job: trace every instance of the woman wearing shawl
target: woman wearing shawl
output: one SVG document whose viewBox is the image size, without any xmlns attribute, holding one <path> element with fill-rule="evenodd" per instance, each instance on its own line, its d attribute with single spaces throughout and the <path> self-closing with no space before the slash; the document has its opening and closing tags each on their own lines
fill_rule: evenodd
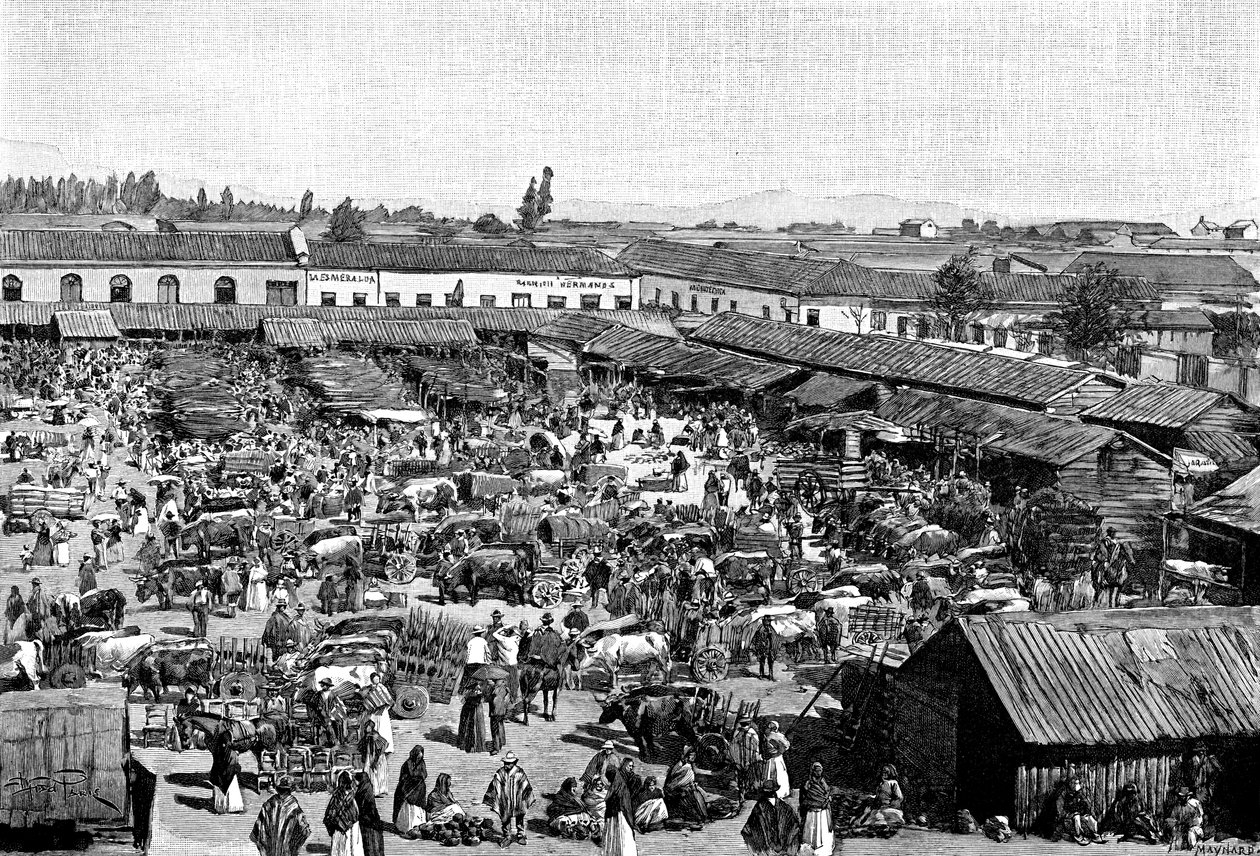
<svg viewBox="0 0 1260 856">
<path fill-rule="evenodd" d="M 412 749 L 407 761 L 402 765 L 394 795 L 393 810 L 394 822 L 399 834 L 405 835 L 417 826 L 426 822 L 426 814 L 424 808 L 427 796 L 427 769 L 423 746 L 416 744 Z"/>
<path fill-rule="evenodd" d="M 267 570 L 260 556 L 249 570 L 245 608 L 246 611 L 265 611 L 268 605 L 267 586 Z"/>
<path fill-rule="evenodd" d="M 487 735 L 486 715 L 483 705 L 483 691 L 480 683 L 473 682 L 464 695 L 460 714 L 456 746 L 467 753 L 475 753 L 485 751 Z"/>
<path fill-rule="evenodd" d="M 593 826 L 597 830 L 602 829 L 608 792 L 607 779 L 602 777 L 600 779 L 586 783 L 582 796 L 582 801 Z"/>
<path fill-rule="evenodd" d="M 339 775 L 335 789 L 330 795 L 324 817 L 324 825 L 331 839 L 330 856 L 365 856 L 364 847 L 360 826 L 355 786 L 350 772 L 344 771 Z"/>
<path fill-rule="evenodd" d="M 634 817 L 635 825 L 641 833 L 656 831 L 664 827 L 669 814 L 664 802 L 663 793 L 656 776 L 648 776 L 643 781 L 641 786 L 635 796 L 635 804 Z"/>
<path fill-rule="evenodd" d="M 800 856 L 831 856 L 834 848 L 834 835 L 831 808 L 831 788 L 824 775 L 824 769 L 822 763 L 814 762 L 811 766 L 809 776 L 800 793 L 800 813 L 802 824 L 802 842 Z"/>
<path fill-rule="evenodd" d="M 664 799 L 669 815 L 674 818 L 704 824 L 710 820 L 707 804 L 709 795 L 697 784 L 694 766 L 695 748 L 687 745 L 678 761 L 668 770 L 664 790 Z"/>
<path fill-rule="evenodd" d="M 787 799 L 791 794 L 791 788 L 784 759 L 784 754 L 790 747 L 790 741 L 781 733 L 778 721 L 770 721 L 766 727 L 766 731 L 763 737 L 761 750 L 765 761 L 765 769 L 763 779 L 769 780 L 773 778 L 778 784 L 778 790 L 776 794 L 780 799 Z"/>
<path fill-rule="evenodd" d="M 47 520 L 41 522 L 35 543 L 32 560 L 32 566 L 53 566 L 53 555 L 52 532 Z"/>
<path fill-rule="evenodd" d="M 611 434 L 609 445 L 610 451 L 618 451 L 624 448 L 626 444 L 625 437 L 625 425 L 619 417 L 614 424 Z"/>
<path fill-rule="evenodd" d="M 544 795 L 551 801 L 546 810 L 550 830 L 560 834 L 566 834 L 576 827 L 589 823 L 590 818 L 585 804 L 576 791 L 578 780 L 574 777 L 568 777 L 562 783 L 560 789 L 557 793 Z"/>
<path fill-rule="evenodd" d="M 383 826 L 375 802 L 374 784 L 366 772 L 361 771 L 355 774 L 356 781 L 355 800 L 359 817 L 360 834 L 362 839 L 364 856 L 385 856 Z"/>
<path fill-rule="evenodd" d="M 358 751 L 363 760 L 364 767 L 372 782 L 375 796 L 384 796 L 387 792 L 388 764 L 388 745 L 384 738 L 377 732 L 375 724 L 372 720 L 366 720 L 362 727 L 362 735 L 358 744 Z"/>
<path fill-rule="evenodd" d="M 151 526 L 146 506 L 140 505 L 135 508 L 133 527 L 132 531 L 134 535 L 143 538 L 149 534 L 151 530 Z"/>
<path fill-rule="evenodd" d="M 16 641 L 20 638 L 17 623 L 26 613 L 27 607 L 20 593 L 19 587 L 15 585 L 11 587 L 11 593 L 6 603 L 5 616 L 4 642 Z"/>
<path fill-rule="evenodd" d="M 701 508 L 701 516 L 712 523 L 719 504 L 718 496 L 720 485 L 715 472 L 711 471 L 704 484 L 704 493 Z"/>
<path fill-rule="evenodd" d="M 239 775 L 241 771 L 238 754 L 232 743 L 230 733 L 224 730 L 215 741 L 212 750 L 212 764 L 209 774 L 209 781 L 213 790 L 213 810 L 216 814 L 241 813 L 245 810 L 239 783 Z"/>
<path fill-rule="evenodd" d="M 426 801 L 425 808 L 429 823 L 436 824 L 449 822 L 457 815 L 464 814 L 461 806 L 455 801 L 451 791 L 451 776 L 447 773 L 440 773 L 437 778 L 433 788 Z"/>
<path fill-rule="evenodd" d="M 624 764 L 621 769 L 607 771 L 606 776 L 609 783 L 604 815 L 604 822 L 602 838 L 602 856 L 637 856 L 637 849 L 633 819 L 633 797 L 631 789 L 628 785 L 628 776 L 634 776 L 632 762 L 626 760 L 632 764 L 628 771 Z"/>
<path fill-rule="evenodd" d="M 800 847 L 799 822 L 797 816 L 785 802 L 776 796 L 778 785 L 774 780 L 767 780 L 760 785 L 758 800 L 750 813 L 741 833 L 747 847 L 755 856 L 795 856 Z"/>
</svg>

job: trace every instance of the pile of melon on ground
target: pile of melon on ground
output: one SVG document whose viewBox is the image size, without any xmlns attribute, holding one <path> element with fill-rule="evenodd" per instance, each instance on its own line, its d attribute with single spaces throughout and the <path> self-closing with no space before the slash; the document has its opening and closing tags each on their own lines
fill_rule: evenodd
<svg viewBox="0 0 1260 856">
<path fill-rule="evenodd" d="M 477 846 L 484 841 L 499 843 L 505 838 L 496 828 L 496 821 L 492 818 L 477 819 L 460 814 L 455 816 L 453 820 L 443 823 L 427 823 L 418 825 L 409 836 L 423 840 L 431 840 L 446 846 Z"/>
</svg>

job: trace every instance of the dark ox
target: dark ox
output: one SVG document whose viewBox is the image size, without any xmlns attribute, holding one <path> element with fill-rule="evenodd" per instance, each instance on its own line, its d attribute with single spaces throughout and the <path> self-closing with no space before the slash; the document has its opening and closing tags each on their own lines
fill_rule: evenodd
<svg viewBox="0 0 1260 856">
<path fill-rule="evenodd" d="M 140 689 L 142 696 L 151 695 L 155 703 L 159 702 L 170 686 L 190 685 L 202 688 L 208 692 L 212 681 L 212 669 L 216 659 L 216 652 L 208 649 L 162 651 L 146 654 L 127 668 L 123 676 L 123 684 L 129 694 L 136 686 Z"/>
<path fill-rule="evenodd" d="M 695 690 L 661 685 L 649 685 L 632 690 L 628 693 L 616 692 L 602 699 L 597 698 L 603 709 L 598 721 L 605 726 L 619 720 L 637 746 L 642 760 L 649 763 L 656 754 L 656 740 L 675 732 L 692 745 L 698 740 L 693 723 Z"/>
</svg>

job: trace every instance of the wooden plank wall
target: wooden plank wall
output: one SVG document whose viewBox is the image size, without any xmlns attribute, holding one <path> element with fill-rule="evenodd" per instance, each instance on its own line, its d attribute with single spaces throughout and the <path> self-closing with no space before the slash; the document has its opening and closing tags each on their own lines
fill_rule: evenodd
<svg viewBox="0 0 1260 856">
<path fill-rule="evenodd" d="M 1138 539 L 1151 537 L 1151 529 L 1171 507 L 1172 481 L 1169 468 L 1148 456 L 1129 443 L 1122 442 L 1105 453 L 1101 450 L 1084 456 L 1061 469 L 1059 473 L 1062 490 L 1096 507 L 1103 518 L 1103 527 L 1115 526 L 1121 538 Z"/>
<path fill-rule="evenodd" d="M 1071 761 L 1065 758 L 1061 763 L 1032 763 L 1019 766 L 1016 776 L 1015 816 L 1011 818 L 1014 828 L 1027 832 L 1039 817 L 1049 801 L 1057 795 L 1059 786 L 1074 774 L 1081 778 L 1084 792 L 1100 818 L 1125 784 L 1132 782 L 1138 786 L 1139 796 L 1146 805 L 1154 807 L 1158 818 L 1175 782 L 1182 756 L 1155 752 L 1150 754 L 1114 755 L 1100 759 Z"/>
</svg>

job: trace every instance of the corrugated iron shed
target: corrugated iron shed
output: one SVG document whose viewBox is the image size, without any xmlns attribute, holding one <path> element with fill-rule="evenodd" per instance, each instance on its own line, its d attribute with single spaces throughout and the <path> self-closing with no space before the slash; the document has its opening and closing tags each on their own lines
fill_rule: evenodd
<svg viewBox="0 0 1260 856">
<path fill-rule="evenodd" d="M 964 391 L 1043 408 L 1065 394 L 1099 376 L 1091 372 L 1021 361 L 991 354 L 966 351 L 920 341 L 887 336 L 862 335 L 832 331 L 796 324 L 772 321 L 734 313 L 724 313 L 714 317 L 691 334 L 691 340 L 837 373 L 937 387 L 944 391 Z"/>
<path fill-rule="evenodd" d="M 1000 432 L 1002 436 L 989 442 L 984 448 L 1059 466 L 1063 466 L 1109 443 L 1119 435 L 1114 430 L 1061 417 L 975 400 L 903 388 L 875 410 L 876 415 L 907 429 L 943 429 L 979 439 L 988 438 Z"/>
<path fill-rule="evenodd" d="M 79 311 L 59 311 L 53 315 L 60 339 L 80 339 L 99 340 L 120 338 L 121 334 L 111 314 L 105 310 L 83 310 Z"/>
<path fill-rule="evenodd" d="M 1197 502 L 1186 511 L 1186 517 L 1202 519 L 1253 534 L 1260 534 L 1260 467 L 1257 467 L 1223 489 Z"/>
<path fill-rule="evenodd" d="M 843 404 L 845 400 L 872 390 L 876 384 L 869 381 L 856 380 L 823 373 L 816 373 L 803 383 L 783 395 L 794 400 L 802 407 L 831 407 Z"/>
<path fill-rule="evenodd" d="M 573 247 L 530 248 L 453 244 L 429 245 L 405 243 L 343 243 L 310 241 L 310 268 L 445 272 L 500 272 L 504 273 L 627 276 L 626 267 L 595 248 Z"/>
<path fill-rule="evenodd" d="M 364 320 L 324 320 L 319 322 L 325 339 L 331 344 L 354 343 L 406 346 L 465 347 L 478 345 L 478 341 L 473 327 L 468 320 L 441 319 L 419 320 L 376 319 Z"/>
<path fill-rule="evenodd" d="M 607 319 L 578 313 L 567 313 L 535 330 L 530 334 L 534 337 L 552 339 L 568 343 L 584 344 L 617 323 Z"/>
<path fill-rule="evenodd" d="M 612 327 L 588 342 L 583 349 L 583 353 L 609 360 L 629 369 L 653 371 L 667 378 L 703 379 L 710 385 L 746 389 L 760 389 L 783 380 L 797 373 L 798 369 L 767 361 L 728 353 L 675 339 L 661 337 L 623 327 Z"/>
<path fill-rule="evenodd" d="M 279 348 L 303 348 L 312 347 L 321 348 L 327 345 L 319 320 L 299 318 L 265 318 L 260 323 L 264 343 Z"/>
<path fill-rule="evenodd" d="M 957 627 L 969 644 L 1020 736 L 1028 743 L 1043 746 L 1107 746 L 1260 734 L 1260 608 L 1188 607 L 1042 613 L 1014 613 L 959 617 Z"/>
<path fill-rule="evenodd" d="M 93 263 L 120 262 L 184 262 L 265 263 L 293 265 L 296 273 L 296 259 L 288 234 L 262 232 L 180 233 L 68 230 L 0 230 L 0 261 L 25 262 L 70 262 Z"/>
<path fill-rule="evenodd" d="M 1119 423 L 1131 423 L 1170 428 L 1184 427 L 1210 409 L 1232 400 L 1246 407 L 1229 393 L 1168 383 L 1157 382 L 1134 384 L 1082 412 L 1081 417 L 1086 419 Z"/>
</svg>

